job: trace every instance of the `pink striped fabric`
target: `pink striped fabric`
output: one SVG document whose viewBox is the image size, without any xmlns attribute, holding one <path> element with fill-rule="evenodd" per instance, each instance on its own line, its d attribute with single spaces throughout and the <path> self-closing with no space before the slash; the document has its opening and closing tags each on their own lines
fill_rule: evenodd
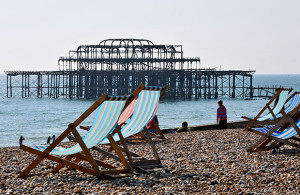
<svg viewBox="0 0 300 195">
<path fill-rule="evenodd" d="M 135 98 L 127 107 L 122 113 L 119 119 L 118 124 L 118 125 L 122 125 L 121 124 L 126 122 L 132 115 L 137 102 L 137 98 Z"/>
</svg>

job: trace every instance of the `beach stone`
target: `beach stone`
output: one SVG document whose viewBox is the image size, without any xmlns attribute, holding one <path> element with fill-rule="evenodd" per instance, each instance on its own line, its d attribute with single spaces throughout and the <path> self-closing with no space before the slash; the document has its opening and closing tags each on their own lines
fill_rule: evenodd
<svg viewBox="0 0 300 195">
<path fill-rule="evenodd" d="M 0 153 L 2 160 L 0 171 L 0 194 L 12 193 L 19 194 L 40 194 L 44 193 L 61 194 L 161 194 L 249 194 L 295 194 L 299 193 L 300 179 L 299 169 L 300 165 L 300 150 L 285 146 L 279 149 L 277 155 L 271 155 L 270 152 L 248 153 L 246 150 L 250 143 L 254 143 L 258 137 L 238 129 L 237 130 L 227 129 L 228 130 L 195 131 L 170 134 L 166 134 L 166 140 L 155 142 L 159 149 L 159 155 L 164 157 L 161 160 L 163 166 L 168 169 L 164 171 L 156 171 L 150 174 L 140 174 L 134 173 L 132 177 L 123 178 L 111 180 L 102 180 L 81 172 L 67 169 L 63 169 L 57 173 L 53 173 L 35 176 L 24 179 L 17 178 L 19 172 L 25 168 L 31 161 L 35 159 L 35 156 L 14 147 L 6 148 L 0 148 Z M 151 149 L 145 142 L 136 144 L 128 145 L 131 151 L 150 159 L 154 158 L 152 154 Z M 39 166 L 37 170 L 46 170 L 57 165 L 47 160 L 42 162 Z M 108 158 L 106 161 L 120 167 L 120 163 Z M 93 156 L 99 158 L 98 154 L 93 152 Z"/>
</svg>

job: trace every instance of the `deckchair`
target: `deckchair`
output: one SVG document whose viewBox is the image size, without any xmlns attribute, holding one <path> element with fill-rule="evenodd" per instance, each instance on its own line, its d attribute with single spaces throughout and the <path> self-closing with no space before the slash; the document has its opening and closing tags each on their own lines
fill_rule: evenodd
<svg viewBox="0 0 300 195">
<path fill-rule="evenodd" d="M 130 104 L 122 114 L 118 122 L 119 125 L 123 124 L 132 116 L 136 105 L 137 99 L 137 97 L 135 100 L 130 103 Z M 161 91 L 160 99 L 162 97 L 164 93 L 167 89 L 167 86 L 162 87 L 156 86 L 145 86 L 143 90 Z M 150 135 L 152 136 L 150 137 L 157 137 L 155 138 L 165 139 L 165 137 L 158 124 L 155 120 L 153 122 L 158 132 L 159 136 Z M 132 137 L 134 138 L 130 139 L 130 136 L 126 139 L 127 141 L 132 140 L 143 140 L 145 139 L 145 135 L 142 133 L 138 133 L 135 135 L 141 135 L 137 137 Z M 134 136 L 133 134 L 132 136 Z"/>
<path fill-rule="evenodd" d="M 128 119 L 130 119 L 133 114 L 137 101 L 137 97 L 124 109 L 118 121 L 118 125 L 122 126 L 123 125 L 125 124 Z M 133 94 L 136 96 L 138 96 L 138 93 L 142 90 L 154 90 L 163 91 L 162 95 L 166 89 L 167 91 L 167 87 L 149 86 L 145 87 L 145 86 L 141 84 L 138 88 Z M 155 121 L 153 121 L 159 134 L 159 136 L 154 136 L 161 139 L 165 139 L 165 138 L 157 122 Z M 132 140 L 144 140 L 144 134 L 138 134 L 142 136 L 132 138 Z M 80 126 L 80 128 L 85 130 L 89 130 L 91 126 Z M 129 140 L 130 140 L 130 138 L 126 139 Z M 154 137 L 153 135 L 152 137 Z"/>
<path fill-rule="evenodd" d="M 38 156 L 26 169 L 22 171 L 19 177 L 23 178 L 29 176 L 30 171 L 36 167 L 43 159 L 48 159 L 59 163 L 51 172 L 56 172 L 64 166 L 69 166 L 70 168 L 79 170 L 101 178 L 108 178 L 110 173 L 118 173 L 127 172 L 131 169 L 120 149 L 110 134 L 116 129 L 118 120 L 124 108 L 134 99 L 134 95 L 128 96 L 111 96 L 103 95 L 75 121 L 67 126 L 69 127 L 50 145 L 39 145 L 30 147 L 22 144 L 21 143 L 20 148 L 31 153 L 38 155 Z M 99 160 L 93 158 L 89 150 L 106 138 L 112 146 L 125 168 L 119 168 Z M 87 118 L 92 112 L 99 107 L 99 109 L 92 126 L 90 130 L 84 138 L 81 137 L 76 128 L 79 124 Z M 65 148 L 57 147 L 71 132 L 78 143 L 69 148 Z M 85 160 L 91 165 L 92 169 L 79 165 L 80 160 Z M 107 169 L 100 170 L 98 166 L 101 166 Z M 70 161 L 75 157 L 75 162 Z M 66 156 L 65 158 L 57 157 L 59 156 Z"/>
<path fill-rule="evenodd" d="M 299 104 L 296 108 L 289 113 L 285 113 L 285 111 L 281 111 L 283 118 L 276 123 L 277 124 L 258 128 L 249 128 L 248 130 L 259 135 L 261 135 L 261 138 L 255 143 L 250 147 L 249 147 L 247 151 L 252 152 L 272 149 L 277 148 L 284 144 L 290 145 L 295 147 L 300 148 L 300 138 L 296 137 L 300 135 L 300 116 L 299 109 L 300 111 L 300 106 Z"/>
<path fill-rule="evenodd" d="M 291 101 L 289 105 L 284 111 L 285 113 L 289 113 L 295 109 L 300 103 L 300 92 L 295 92 L 285 101 L 287 102 Z M 278 118 L 282 117 L 282 113 L 280 112 L 274 116 L 277 118 Z M 270 120 L 274 119 L 274 117 L 271 117 Z"/>
<path fill-rule="evenodd" d="M 114 141 L 120 141 L 125 147 L 120 149 L 126 153 L 128 160 L 132 167 L 140 169 L 144 166 L 152 166 L 152 167 L 156 166 L 161 167 L 160 157 L 159 156 L 156 148 L 153 141 L 148 132 L 146 126 L 150 121 L 156 114 L 158 108 L 159 100 L 163 95 L 167 88 L 167 87 L 162 88 L 146 87 L 141 91 L 138 97 L 134 112 L 132 116 L 129 120 L 127 124 L 117 131 L 118 133 L 113 136 Z M 142 133 L 147 137 L 148 143 L 149 143 L 155 158 L 155 160 L 149 160 L 145 158 L 130 151 L 126 145 L 124 139 L 140 132 L 144 132 Z M 109 140 L 105 139 L 99 144 L 107 144 Z"/>
<path fill-rule="evenodd" d="M 163 87 L 154 87 L 150 86 L 146 87 L 141 84 L 138 89 L 144 89 L 139 92 L 138 97 L 136 101 L 136 105 L 134 108 L 132 116 L 124 127 L 121 122 L 114 130 L 115 135 L 113 137 L 114 140 L 119 143 L 119 148 L 127 155 L 130 166 L 133 168 L 137 166 L 141 166 L 144 164 L 151 164 L 156 166 L 161 167 L 160 159 L 158 155 L 157 151 L 151 138 L 147 130 L 146 126 L 149 122 L 156 114 L 159 100 L 167 89 L 167 86 Z M 150 145 L 156 160 L 148 160 L 130 151 L 129 150 L 125 141 L 125 139 L 135 134 L 142 132 L 142 130 Z M 119 157 L 112 153 L 112 145 L 107 151 L 98 146 L 90 148 L 104 154 L 100 160 L 104 160 L 106 157 L 110 157 L 116 160 L 121 160 Z M 105 139 L 98 143 L 100 145 L 109 144 L 109 139 Z M 141 161 L 133 161 L 132 156 L 136 159 L 138 159 Z M 138 90 L 132 93 L 136 95 Z M 62 168 L 63 166 L 59 167 Z"/>
<path fill-rule="evenodd" d="M 250 120 L 250 123 L 246 126 L 245 130 L 246 130 L 253 125 L 254 125 L 255 122 L 261 122 L 271 118 L 272 117 L 276 118 L 276 116 L 275 115 L 279 113 L 281 111 L 285 104 L 287 99 L 288 99 L 288 95 L 291 91 L 293 89 L 288 89 L 280 88 L 270 100 L 262 109 L 257 115 L 257 116 L 253 118 L 242 116 L 242 118 L 249 120 Z M 272 108 L 270 106 L 277 97 L 279 98 L 279 99 L 274 109 L 270 109 Z M 261 116 L 264 112 L 267 108 L 269 111 L 270 112 L 266 115 L 261 117 Z"/>
</svg>

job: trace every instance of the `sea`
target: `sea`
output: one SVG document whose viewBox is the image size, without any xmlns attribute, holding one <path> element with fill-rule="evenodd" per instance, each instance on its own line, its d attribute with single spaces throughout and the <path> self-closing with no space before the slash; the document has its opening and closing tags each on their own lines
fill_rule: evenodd
<svg viewBox="0 0 300 195">
<path fill-rule="evenodd" d="M 72 100 L 64 98 L 54 99 L 46 97 L 40 98 L 33 97 L 27 98 L 6 98 L 6 74 L 0 74 L 0 147 L 15 146 L 19 146 L 19 137 L 22 136 L 25 138 L 24 142 L 26 145 L 41 144 L 45 144 L 49 136 L 55 135 L 57 136 L 65 130 L 69 124 L 76 120 L 95 100 L 90 100 L 74 99 Z M 159 124 L 162 129 L 180 127 L 183 121 L 187 121 L 189 126 L 201 125 L 205 124 L 216 123 L 216 111 L 218 107 L 216 99 L 205 100 L 201 99 L 198 100 L 175 100 L 171 101 L 163 99 L 160 103 L 157 116 L 158 116 Z M 241 116 L 255 116 L 269 100 L 265 99 L 251 100 L 246 100 L 239 98 L 222 98 L 223 102 L 227 109 L 229 121 L 241 120 Z M 276 85 L 300 91 L 300 74 L 271 75 L 253 74 L 253 86 L 271 86 Z M 92 113 L 81 125 L 90 125 L 94 119 L 95 113 Z M 85 131 L 79 131 L 82 135 L 86 133 Z"/>
</svg>

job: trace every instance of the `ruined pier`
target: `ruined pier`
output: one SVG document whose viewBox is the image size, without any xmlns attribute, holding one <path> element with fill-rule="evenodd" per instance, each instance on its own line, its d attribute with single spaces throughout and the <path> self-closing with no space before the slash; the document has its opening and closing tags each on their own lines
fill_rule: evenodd
<svg viewBox="0 0 300 195">
<path fill-rule="evenodd" d="M 200 67 L 200 57 L 183 57 L 182 45 L 158 45 L 148 40 L 142 39 L 109 39 L 101 41 L 98 45 L 81 45 L 75 50 L 70 50 L 68 56 L 60 57 L 58 61 L 59 71 L 5 71 L 7 78 L 7 97 L 21 96 L 22 98 L 34 96 L 40 98 L 45 96 L 55 98 L 63 97 L 92 99 L 98 97 L 104 93 L 112 95 L 120 95 L 129 94 L 141 83 L 148 85 L 169 85 L 168 91 L 165 95 L 165 99 L 200 99 L 198 98 L 210 99 L 222 97 L 243 98 L 252 98 L 258 96 L 268 96 L 273 94 L 275 88 L 270 88 L 265 92 L 258 88 L 253 87 L 253 75 L 255 71 L 231 70 L 223 71 L 212 68 L 204 68 Z"/>
</svg>

